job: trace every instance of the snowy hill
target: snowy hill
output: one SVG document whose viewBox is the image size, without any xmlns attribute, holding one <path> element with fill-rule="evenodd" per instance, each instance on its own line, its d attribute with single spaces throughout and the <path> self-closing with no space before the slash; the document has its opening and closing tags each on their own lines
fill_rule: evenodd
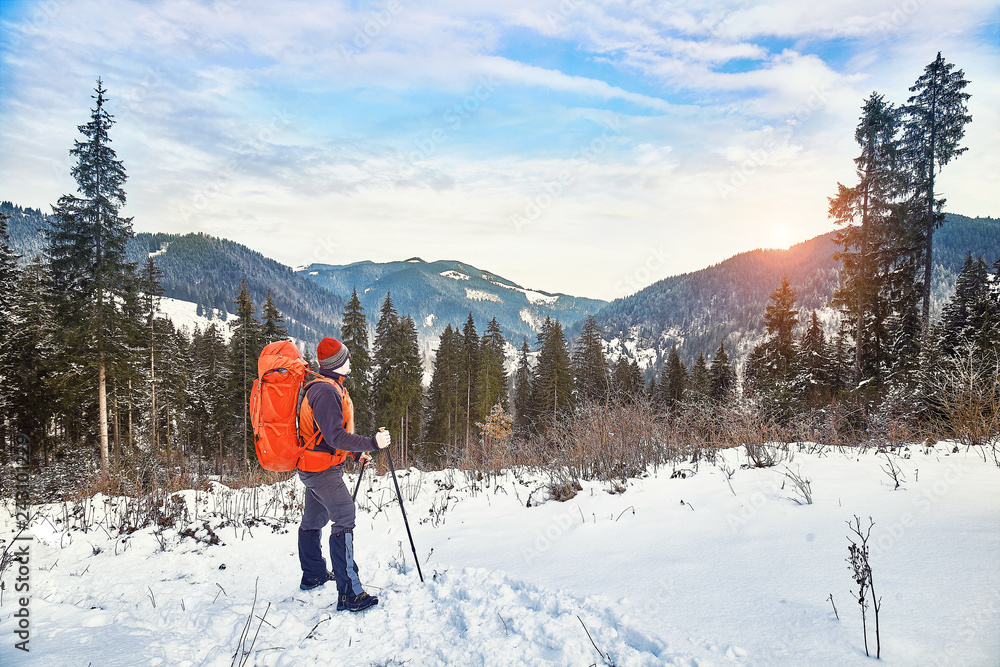
<svg viewBox="0 0 1000 667">
<path fill-rule="evenodd" d="M 426 262 L 418 257 L 399 262 L 377 263 L 368 261 L 345 265 L 312 264 L 296 271 L 346 300 L 355 288 L 370 322 L 377 321 L 378 313 L 387 293 L 391 293 L 397 311 L 413 316 L 422 341 L 436 347 L 439 336 L 448 324 L 461 328 L 471 311 L 481 334 L 490 318 L 496 317 L 507 340 L 519 346 L 523 336 L 533 343 L 545 317 L 552 317 L 568 327 L 605 305 L 604 301 L 525 288 L 498 275 L 458 261 Z"/>
<path fill-rule="evenodd" d="M 880 609 L 881 665 L 997 665 L 1000 653 L 1000 468 L 977 453 L 942 443 L 931 447 L 913 445 L 881 454 L 852 448 L 773 445 L 786 459 L 775 468 L 748 468 L 743 448 L 721 451 L 713 462 L 653 469 L 619 493 L 603 483 L 583 482 L 581 491 L 567 502 L 545 501 L 548 475 L 521 470 L 482 479 L 455 470 L 401 473 L 400 483 L 426 582 L 419 582 L 389 477 L 367 473 L 361 492 L 355 542 L 363 583 L 382 603 L 361 615 L 336 612 L 333 587 L 299 592 L 296 532 L 302 487 L 296 479 L 261 489 L 185 491 L 155 503 L 97 496 L 76 504 L 37 507 L 31 565 L 31 654 L 17 652 L 10 640 L 0 643 L 0 663 L 38 665 L 306 665 L 866 665 L 859 608 L 852 599 L 846 521 L 873 516 L 871 563 Z M 6 569 L 0 633 L 11 639 L 15 624 L 14 570 Z M 0 539 L 6 547 L 15 535 L 12 503 L 1 508 Z M 791 475 L 810 480 L 812 504 L 793 488 Z M 884 471 L 890 459 L 902 472 L 900 489 Z M 160 523 L 134 530 L 134 518 L 146 512 Z M 874 653 L 874 629 L 869 609 L 869 644 Z"/>
</svg>

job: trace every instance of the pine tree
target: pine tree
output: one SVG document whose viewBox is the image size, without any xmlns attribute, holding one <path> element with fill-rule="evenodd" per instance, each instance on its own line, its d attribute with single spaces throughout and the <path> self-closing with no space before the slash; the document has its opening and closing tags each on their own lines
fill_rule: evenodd
<svg viewBox="0 0 1000 667">
<path fill-rule="evenodd" d="M 341 331 L 342 342 L 346 345 L 351 355 L 351 372 L 346 382 L 348 390 L 354 404 L 356 429 L 362 434 L 374 430 L 371 402 L 372 382 L 372 364 L 369 349 L 369 340 L 366 316 L 356 293 L 356 289 L 352 289 L 352 295 L 343 312 Z"/>
<path fill-rule="evenodd" d="M 238 435 L 233 444 L 242 444 L 243 464 L 245 468 L 250 465 L 249 444 L 253 438 L 249 422 L 249 394 L 257 373 L 257 360 L 264 345 L 261 326 L 255 315 L 255 307 L 252 301 L 244 278 L 237 296 L 234 301 L 236 319 L 228 324 L 234 334 L 230 340 L 229 355 L 230 361 L 231 409 L 230 416 L 233 420 L 233 433 Z"/>
<path fill-rule="evenodd" d="M 488 324 L 479 344 L 479 362 L 476 376 L 477 380 L 476 394 L 477 398 L 477 415 L 489 415 L 495 405 L 499 405 L 506 410 L 508 397 L 508 378 L 504 367 L 506 342 L 499 324 L 494 316 Z"/>
<path fill-rule="evenodd" d="M 7 369 L 13 365 L 12 351 L 9 344 L 9 338 L 13 332 L 12 325 L 14 315 L 16 290 L 20 276 L 17 264 L 19 257 L 11 248 L 8 227 L 9 216 L 0 212 L 0 368 Z M 0 414 L 6 414 L 10 406 L 11 396 L 11 388 L 6 381 L 0 384 Z M 0 417 L 0 450 L 5 451 L 6 439 L 5 420 Z"/>
<path fill-rule="evenodd" d="M 426 438 L 434 447 L 438 459 L 443 457 L 445 451 L 452 452 L 458 441 L 456 419 L 458 415 L 459 399 L 460 367 L 462 356 L 461 341 L 449 323 L 440 336 L 439 343 L 435 356 L 433 371 L 429 389 L 429 410 L 426 422 Z"/>
<path fill-rule="evenodd" d="M 560 322 L 547 317 L 538 336 L 540 347 L 537 365 L 532 382 L 533 390 L 532 411 L 536 416 L 535 427 L 542 430 L 555 423 L 559 415 L 571 406 L 574 387 L 570 366 L 569 354 Z"/>
<path fill-rule="evenodd" d="M 401 382 L 401 399 L 403 407 L 402 423 L 403 429 L 400 445 L 402 454 L 401 465 L 408 465 L 408 449 L 418 438 L 421 431 L 423 387 L 423 366 L 419 348 L 418 334 L 414 320 L 410 315 L 405 315 L 400 321 L 401 363 L 399 368 L 402 375 Z"/>
<path fill-rule="evenodd" d="M 969 82 L 965 79 L 963 70 L 955 70 L 953 64 L 946 62 L 939 51 L 934 61 L 925 67 L 924 72 L 909 90 L 913 93 L 904 108 L 905 115 L 903 145 L 912 172 L 913 198 L 919 206 L 913 221 L 922 232 L 924 244 L 923 255 L 922 302 L 921 325 L 926 332 L 930 322 L 933 232 L 942 224 L 944 217 L 942 210 L 944 199 L 935 199 L 935 174 L 944 166 L 968 149 L 958 146 L 964 136 L 965 126 L 973 119 L 967 112 L 967 102 L 970 97 L 964 90 Z"/>
<path fill-rule="evenodd" d="M 767 339 L 753 348 L 747 359 L 744 383 L 745 394 L 761 399 L 775 417 L 788 419 L 791 415 L 794 401 L 793 386 L 796 352 L 793 328 L 797 321 L 797 311 L 792 309 L 797 296 L 784 276 L 781 284 L 770 296 L 771 303 L 766 307 L 764 317 Z"/>
<path fill-rule="evenodd" d="M 391 295 L 387 294 L 377 323 L 373 354 L 373 412 L 375 416 L 376 426 L 387 426 L 405 458 L 407 446 L 418 436 L 421 415 L 422 369 L 415 324 L 410 316 L 399 317 L 391 300 Z"/>
<path fill-rule="evenodd" d="M 585 401 L 603 401 L 607 399 L 610 382 L 610 376 L 609 367 L 603 353 L 603 341 L 600 329 L 593 315 L 589 315 L 574 348 L 572 360 L 572 370 L 578 397 Z"/>
<path fill-rule="evenodd" d="M 479 340 L 472 314 L 470 311 L 462 332 L 462 342 L 463 356 L 461 370 L 461 380 L 464 396 L 462 415 L 462 420 L 464 424 L 464 446 L 468 448 L 472 440 L 472 428 L 474 424 L 484 418 L 485 414 L 480 415 L 477 410 L 478 400 L 476 394 L 477 378 L 476 374 L 479 362 Z"/>
<path fill-rule="evenodd" d="M 675 410 L 684 399 L 688 384 L 688 376 L 685 366 L 681 361 L 676 346 L 673 346 L 661 375 L 661 383 L 660 387 L 661 401 L 667 410 Z"/>
<path fill-rule="evenodd" d="M 724 347 L 724 341 L 722 341 L 713 358 L 709 375 L 710 395 L 713 401 L 719 403 L 727 401 L 732 395 L 736 387 L 737 380 L 735 371 L 730 364 L 727 352 Z"/>
<path fill-rule="evenodd" d="M 220 467 L 223 454 L 224 433 L 233 426 L 229 415 L 230 405 L 228 398 L 231 382 L 227 347 L 219 327 L 213 322 L 202 333 L 196 330 L 192 338 L 191 350 L 193 375 L 191 385 L 193 389 L 190 397 L 192 417 L 195 429 L 192 439 L 197 443 L 197 449 L 202 459 L 217 455 Z"/>
<path fill-rule="evenodd" d="M 854 138 L 861 149 L 861 155 L 855 159 L 858 184 L 852 189 L 838 183 L 838 196 L 830 199 L 829 213 L 839 225 L 848 225 L 837 233 L 836 241 L 843 249 L 833 257 L 841 261 L 841 285 L 834 297 L 834 305 L 841 306 L 848 321 L 854 328 L 855 348 L 854 380 L 857 385 L 863 379 L 872 379 L 884 360 L 885 331 L 884 322 L 891 309 L 887 302 L 890 295 L 890 281 L 904 239 L 899 238 L 892 223 L 896 204 L 902 194 L 903 180 L 900 173 L 898 144 L 899 112 L 879 94 L 873 92 L 863 106 L 863 112 Z"/>
<path fill-rule="evenodd" d="M 9 216 L 0 213 L 0 333 L 3 337 L 0 341 L 5 340 L 8 330 L 4 325 L 10 321 L 14 307 L 14 293 L 19 280 L 18 260 L 20 256 L 15 253 L 11 247 L 8 229 Z"/>
<path fill-rule="evenodd" d="M 273 302 L 270 289 L 268 289 L 265 303 L 262 312 L 263 323 L 262 328 L 262 337 L 265 344 L 288 338 L 288 332 L 281 314 L 276 307 Z M 353 372 L 353 356 L 352 358 L 352 374 Z"/>
<path fill-rule="evenodd" d="M 644 392 L 643 374 L 634 360 L 628 360 L 622 355 L 614 365 L 614 370 L 612 374 L 612 383 L 617 400 L 629 402 L 638 399 Z"/>
<path fill-rule="evenodd" d="M 982 357 L 996 348 L 996 324 L 1000 315 L 991 291 L 987 265 L 982 258 L 974 260 L 970 252 L 956 281 L 955 292 L 942 311 L 941 328 L 941 337 L 942 349 L 945 354 L 952 355 L 963 345 L 972 345 Z"/>
<path fill-rule="evenodd" d="M 57 381 L 55 348 L 57 344 L 54 333 L 56 329 L 53 313 L 50 306 L 52 299 L 48 292 L 49 281 L 41 260 L 37 257 L 22 272 L 10 298 L 11 316 L 8 336 L 4 341 L 5 356 L 4 363 L 5 387 L 9 392 L 7 404 L 4 410 L 16 431 L 25 434 L 32 446 L 32 451 L 41 454 L 41 464 L 48 464 L 54 453 L 50 451 L 50 440 L 47 426 L 60 408 L 56 394 Z"/>
<path fill-rule="evenodd" d="M 119 317 L 121 303 L 132 297 L 134 266 L 127 261 L 126 243 L 132 236 L 131 218 L 122 218 L 118 212 L 125 203 L 126 170 L 110 145 L 109 129 L 114 125 L 114 118 L 105 108 L 106 90 L 99 78 L 90 121 L 77 128 L 86 140 L 76 142 L 70 153 L 77 160 L 71 171 L 77 184 L 79 196 L 64 194 L 53 208 L 52 229 L 46 232 L 48 244 L 46 251 L 54 294 L 58 329 L 62 334 L 59 346 L 69 365 L 82 364 L 87 371 L 72 375 L 90 383 L 96 374 L 96 387 L 83 385 L 91 391 L 96 388 L 102 477 L 109 478 L 109 457 L 107 371 L 129 354 L 126 341 L 128 329 Z"/>
<path fill-rule="evenodd" d="M 514 378 L 514 394 L 513 407 L 515 428 L 522 433 L 527 433 L 534 422 L 533 401 L 533 374 L 529 359 L 530 350 L 526 337 L 519 351 L 518 363 Z"/>
<path fill-rule="evenodd" d="M 157 355 L 163 355 L 159 343 L 163 336 L 158 334 L 157 327 L 157 316 L 163 291 L 161 284 L 163 273 L 156 265 L 152 257 L 148 257 L 139 278 L 142 297 L 143 319 L 145 323 L 145 334 L 143 342 L 148 349 L 149 371 L 148 381 L 150 402 L 149 419 L 152 446 L 155 450 L 159 448 L 159 432 L 157 414 L 157 382 L 156 365 Z M 158 328 L 162 331 L 162 326 Z"/>
<path fill-rule="evenodd" d="M 829 372 L 831 361 L 827 344 L 823 330 L 815 310 L 811 314 L 810 325 L 804 334 L 799 345 L 797 392 L 808 406 L 817 406 L 830 392 Z"/>
<path fill-rule="evenodd" d="M 697 400 L 703 399 L 709 396 L 711 387 L 709 368 L 703 352 L 699 352 L 691 371 L 689 387 L 691 397 Z"/>
</svg>

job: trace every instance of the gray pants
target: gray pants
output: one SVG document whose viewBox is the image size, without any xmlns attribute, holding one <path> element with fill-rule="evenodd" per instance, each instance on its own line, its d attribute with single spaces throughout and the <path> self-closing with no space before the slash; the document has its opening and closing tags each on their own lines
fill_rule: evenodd
<svg viewBox="0 0 1000 667">
<path fill-rule="evenodd" d="M 354 502 L 343 480 L 343 466 L 339 465 L 320 472 L 312 472 L 298 471 L 299 478 L 306 487 L 305 494 L 304 511 L 300 529 L 305 531 L 322 530 L 330 521 L 334 524 L 332 529 L 333 533 L 354 530 L 356 511 Z"/>
</svg>

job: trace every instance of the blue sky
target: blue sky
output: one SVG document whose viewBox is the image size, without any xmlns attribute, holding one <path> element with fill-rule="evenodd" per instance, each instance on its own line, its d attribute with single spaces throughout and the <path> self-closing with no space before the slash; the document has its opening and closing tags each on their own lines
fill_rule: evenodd
<svg viewBox="0 0 1000 667">
<path fill-rule="evenodd" d="M 898 104 L 937 50 L 967 73 L 973 122 L 966 131 L 967 153 L 945 168 L 938 181 L 949 210 L 968 215 L 1000 215 L 1000 10 L 995 2 L 835 0 L 814 7 L 798 1 L 639 2 L 556 0 L 496 2 L 442 0 L 335 3 L 250 1 L 0 0 L 0 198 L 45 209 L 72 188 L 68 151 L 88 113 L 95 78 L 103 77 L 119 121 L 111 135 L 129 173 L 127 211 L 137 231 L 203 232 L 236 240 L 289 265 L 399 259 L 460 259 L 530 287 L 608 299 L 625 295 L 661 278 L 698 269 L 756 247 L 785 247 L 834 228 L 825 211 L 838 181 L 852 184 L 853 132 L 864 97 L 876 89 Z"/>
</svg>

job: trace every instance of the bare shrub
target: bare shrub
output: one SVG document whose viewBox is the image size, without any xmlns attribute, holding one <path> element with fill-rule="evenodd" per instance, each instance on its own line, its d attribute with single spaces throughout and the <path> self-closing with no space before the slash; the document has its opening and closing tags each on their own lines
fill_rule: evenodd
<svg viewBox="0 0 1000 667">
<path fill-rule="evenodd" d="M 942 419 L 951 435 L 968 448 L 976 448 L 987 461 L 989 457 L 1000 466 L 1000 364 L 1000 360 L 985 362 L 977 348 L 970 345 L 961 348 L 944 363 L 932 382 L 932 393 L 938 403 Z"/>
</svg>

